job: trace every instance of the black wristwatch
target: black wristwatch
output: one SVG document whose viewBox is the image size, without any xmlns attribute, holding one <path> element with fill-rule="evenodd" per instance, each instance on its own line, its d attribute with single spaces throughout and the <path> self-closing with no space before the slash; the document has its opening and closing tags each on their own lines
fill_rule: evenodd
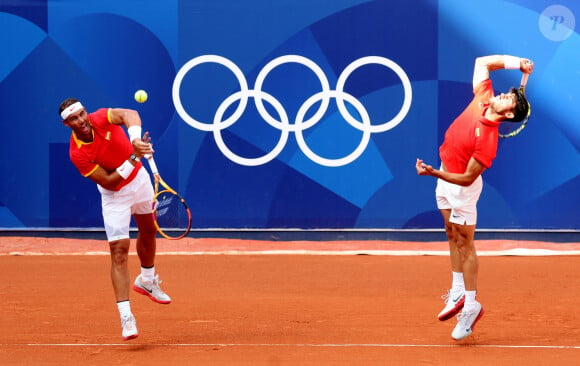
<svg viewBox="0 0 580 366">
<path fill-rule="evenodd" d="M 131 154 L 130 156 L 130 160 L 131 160 L 137 163 L 138 162 L 141 160 L 134 154 Z"/>
</svg>

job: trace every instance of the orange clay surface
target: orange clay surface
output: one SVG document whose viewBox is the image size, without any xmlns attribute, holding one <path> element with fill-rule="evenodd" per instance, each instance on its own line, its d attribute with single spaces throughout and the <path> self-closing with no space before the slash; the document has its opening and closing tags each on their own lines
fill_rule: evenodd
<svg viewBox="0 0 580 366">
<path fill-rule="evenodd" d="M 435 317 L 444 304 L 440 298 L 450 284 L 449 260 L 445 253 L 446 243 L 342 242 L 261 242 L 246 240 L 205 239 L 185 239 L 175 242 L 159 240 L 156 266 L 165 290 L 174 299 L 170 305 L 160 305 L 137 293 L 131 293 L 132 308 L 138 322 L 139 338 L 125 342 L 121 340 L 120 323 L 111 285 L 106 242 L 97 240 L 0 237 L 0 365 L 173 365 L 494 365 L 576 365 L 580 363 L 579 243 L 558 244 L 519 242 L 481 242 L 481 252 L 478 299 L 487 311 L 470 337 L 456 343 L 450 336 L 456 320 L 441 322 Z M 530 250 L 530 256 L 492 255 L 517 248 Z M 138 275 L 139 263 L 134 251 L 129 260 L 132 277 Z M 407 255 L 408 250 L 436 255 Z M 391 255 L 355 255 L 362 254 L 387 253 Z"/>
</svg>

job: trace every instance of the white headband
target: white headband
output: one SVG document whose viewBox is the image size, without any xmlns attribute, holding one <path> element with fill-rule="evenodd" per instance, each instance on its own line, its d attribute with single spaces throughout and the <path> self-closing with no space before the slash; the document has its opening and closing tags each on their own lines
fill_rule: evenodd
<svg viewBox="0 0 580 366">
<path fill-rule="evenodd" d="M 71 105 L 63 110 L 60 115 L 62 119 L 62 120 L 66 120 L 70 115 L 84 108 L 82 104 L 80 102 L 76 102 Z"/>
</svg>

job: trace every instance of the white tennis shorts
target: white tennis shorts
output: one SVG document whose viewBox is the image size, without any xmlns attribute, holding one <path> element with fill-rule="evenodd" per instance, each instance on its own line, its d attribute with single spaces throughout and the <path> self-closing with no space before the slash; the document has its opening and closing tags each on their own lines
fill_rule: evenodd
<svg viewBox="0 0 580 366">
<path fill-rule="evenodd" d="M 477 221 L 477 203 L 483 188 L 482 176 L 480 176 L 469 186 L 465 187 L 450 183 L 440 179 L 437 180 L 436 193 L 437 207 L 440 209 L 451 209 L 451 213 L 449 221 L 456 224 L 465 225 L 476 225 Z"/>
<path fill-rule="evenodd" d="M 151 213 L 152 209 L 152 202 L 154 194 L 153 187 L 148 172 L 142 167 L 138 172 L 134 180 L 118 191 L 111 191 L 97 185 L 98 189 L 101 194 L 102 204 L 102 212 L 106 234 L 109 242 L 127 238 L 130 238 L 129 233 L 131 218 L 132 214 L 144 214 Z"/>
</svg>

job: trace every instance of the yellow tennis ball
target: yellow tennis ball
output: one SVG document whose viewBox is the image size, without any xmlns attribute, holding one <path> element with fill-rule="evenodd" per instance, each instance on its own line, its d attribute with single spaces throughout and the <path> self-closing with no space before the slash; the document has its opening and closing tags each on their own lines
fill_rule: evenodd
<svg viewBox="0 0 580 366">
<path fill-rule="evenodd" d="M 148 95 L 146 91 L 144 90 L 137 90 L 134 95 L 134 99 L 139 103 L 143 103 L 147 101 L 148 97 Z"/>
</svg>

